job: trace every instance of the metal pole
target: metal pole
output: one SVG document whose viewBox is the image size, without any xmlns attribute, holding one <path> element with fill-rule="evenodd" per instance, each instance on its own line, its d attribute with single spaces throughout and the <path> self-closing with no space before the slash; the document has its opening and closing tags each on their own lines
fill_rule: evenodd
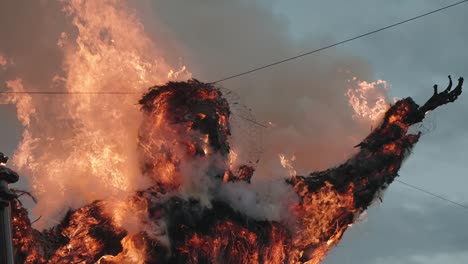
<svg viewBox="0 0 468 264">
<path fill-rule="evenodd" d="M 0 263 L 11 264 L 15 263 L 14 262 L 13 247 L 12 243 L 11 222 L 11 217 L 10 206 L 5 206 L 1 205 L 0 208 Z M 8 183 L 2 180 L 0 183 L 1 188 L 8 188 Z"/>
<path fill-rule="evenodd" d="M 8 159 L 9 158 L 5 156 L 0 151 L 0 264 L 14 264 L 14 255 L 12 237 L 11 214 L 10 201 L 16 197 L 14 193 L 9 190 L 9 183 L 13 183 L 17 182 L 19 178 L 18 174 L 5 166 Z"/>
</svg>

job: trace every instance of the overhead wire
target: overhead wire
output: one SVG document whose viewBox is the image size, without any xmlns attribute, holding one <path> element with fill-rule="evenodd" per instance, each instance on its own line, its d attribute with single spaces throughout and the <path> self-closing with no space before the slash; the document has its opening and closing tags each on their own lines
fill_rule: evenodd
<svg viewBox="0 0 468 264">
<path fill-rule="evenodd" d="M 464 3 L 468 2 L 468 0 L 464 0 L 434 10 L 399 22 L 362 34 L 330 45 L 326 46 L 304 53 L 288 58 L 275 62 L 233 75 L 220 79 L 210 83 L 214 84 L 242 76 L 271 67 L 290 61 L 309 55 L 334 47 L 341 45 L 345 43 L 349 42 L 395 27 L 418 19 L 441 11 Z M 468 210 L 468 206 L 459 203 L 444 197 L 418 187 L 407 183 L 398 179 L 394 179 L 399 183 L 424 193 L 431 196 L 448 202 L 452 204 L 465 209 Z M 253 120 L 241 117 L 245 120 L 261 126 L 266 128 L 269 127 L 265 125 Z"/>
<path fill-rule="evenodd" d="M 123 94 L 121 95 L 136 94 L 142 94 L 137 92 L 116 91 L 100 92 L 96 91 L 84 92 L 79 92 L 59 91 L 0 91 L 0 94 L 26 94 L 53 95 L 116 95 Z"/>
<path fill-rule="evenodd" d="M 450 4 L 431 11 L 391 24 L 387 26 L 376 29 L 363 34 L 358 35 L 326 46 L 320 48 L 278 61 L 258 67 L 236 74 L 210 82 L 210 84 L 214 84 L 242 76 L 271 67 L 287 62 L 309 55 L 334 47 L 359 39 L 373 34 L 393 28 L 398 26 L 424 17 L 468 2 L 468 0 L 465 0 Z M 30 91 L 32 92 L 24 91 L 20 92 L 10 91 L 0 91 L 0 94 L 135 94 L 135 92 L 112 92 L 114 91 L 106 92 L 64 92 L 56 91 L 52 92 Z"/>
<path fill-rule="evenodd" d="M 261 66 L 211 82 L 209 84 L 215 84 L 242 76 L 268 68 L 294 60 L 309 55 L 334 47 L 383 31 L 393 28 L 424 17 L 468 2 L 468 0 L 464 0 L 451 4 L 447 5 L 437 9 L 388 25 L 368 32 L 313 50 L 308 52 L 303 53 L 268 64 Z M 56 91 L 0 91 L 0 94 L 20 94 L 43 95 L 117 95 L 140 94 L 136 92 L 117 91 L 101 92 L 78 92 Z M 464 205 L 431 192 L 397 179 L 394 180 L 406 186 L 414 189 L 436 198 L 449 202 L 454 205 L 468 210 L 468 206 Z M 264 128 L 268 128 L 268 126 L 254 120 L 242 116 L 238 116 L 241 118 Z"/>
<path fill-rule="evenodd" d="M 414 189 L 431 196 L 448 202 L 452 204 L 462 208 L 466 210 L 468 210 L 468 206 L 454 201 L 449 199 L 442 196 L 426 190 L 424 189 L 405 182 L 401 180 L 397 179 L 395 179 L 395 181 L 406 186 Z M 261 126 L 265 128 L 268 128 L 268 126 L 257 121 L 239 116 L 241 118 L 245 120 Z"/>
<path fill-rule="evenodd" d="M 426 190 L 416 186 L 410 184 L 398 179 L 395 179 L 395 181 L 414 189 L 424 193 L 431 196 L 448 202 L 452 204 L 462 208 L 468 210 L 468 206 L 462 204 L 449 199 Z M 261 126 L 265 128 L 268 128 L 268 126 L 257 121 L 239 116 L 241 118 L 245 120 Z"/>
<path fill-rule="evenodd" d="M 395 181 L 406 186 L 414 189 L 434 197 L 448 202 L 452 204 L 462 208 L 466 210 L 468 210 L 468 206 L 462 204 L 449 199 L 442 196 L 426 190 L 421 188 L 405 182 L 398 179 L 395 179 Z"/>
<path fill-rule="evenodd" d="M 377 29 L 370 31 L 366 33 L 337 42 L 317 49 L 294 56 L 262 66 L 243 72 L 220 79 L 210 83 L 215 84 L 224 81 L 242 76 L 274 66 L 290 61 L 312 54 L 334 47 L 341 45 L 345 43 L 377 33 L 400 25 L 410 22 L 429 15 L 460 5 L 464 3 L 468 2 L 468 0 L 463 0 L 431 11 L 414 17 L 409 18 L 399 22 Z"/>
</svg>

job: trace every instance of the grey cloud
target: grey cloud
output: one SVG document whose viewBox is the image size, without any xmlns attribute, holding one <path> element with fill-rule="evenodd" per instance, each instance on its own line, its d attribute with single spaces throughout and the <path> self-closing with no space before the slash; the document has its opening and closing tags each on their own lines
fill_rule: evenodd
<svg viewBox="0 0 468 264">
<path fill-rule="evenodd" d="M 366 222 L 358 223 L 347 231 L 338 247 L 332 250 L 329 256 L 324 263 L 330 264 L 335 263 L 358 263 L 371 264 L 380 263 L 379 260 L 395 258 L 406 264 L 418 263 L 412 261 L 412 256 L 430 256 L 434 254 L 443 254 L 450 255 L 465 251 L 468 246 L 468 233 L 463 227 L 467 217 L 467 211 L 440 200 L 417 192 L 395 182 L 385 196 L 382 204 L 375 205 L 368 210 Z"/>
<path fill-rule="evenodd" d="M 284 152 L 288 157 L 295 153 L 297 160 L 296 165 L 301 172 L 325 168 L 340 162 L 353 151 L 352 146 L 369 131 L 369 127 L 356 124 L 351 118 L 347 100 L 344 95 L 346 91 L 346 80 L 353 77 L 344 70 L 351 69 L 357 76 L 367 80 L 372 76 L 370 69 L 365 61 L 348 53 L 331 50 L 315 56 L 313 60 L 306 58 L 225 82 L 222 85 L 238 94 L 243 103 L 250 107 L 261 122 L 274 122 L 276 127 L 265 132 L 264 141 L 265 148 L 260 169 L 262 175 L 275 174 L 271 169 L 278 160 L 277 153 Z M 240 1 L 152 1 L 156 16 L 183 48 L 186 52 L 181 53 L 195 77 L 205 81 L 212 81 L 296 54 L 307 44 L 292 40 L 286 17 L 273 16 L 272 6 L 262 6 L 260 2 Z M 312 45 L 320 46 L 323 41 L 322 37 L 313 40 Z M 328 144 L 331 139 L 340 144 Z M 312 150 L 323 154 L 314 156 Z"/>
</svg>

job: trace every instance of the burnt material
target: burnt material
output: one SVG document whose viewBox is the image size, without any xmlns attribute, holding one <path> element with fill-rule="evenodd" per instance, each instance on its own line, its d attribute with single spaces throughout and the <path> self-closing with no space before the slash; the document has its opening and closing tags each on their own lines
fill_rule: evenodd
<svg viewBox="0 0 468 264">
<path fill-rule="evenodd" d="M 284 259 L 288 258 L 289 231 L 279 223 L 253 220 L 240 213 L 235 211 L 225 203 L 213 200 L 212 208 L 205 208 L 194 202 L 190 203 L 181 199 L 175 198 L 167 202 L 165 214 L 167 218 L 169 236 L 171 240 L 171 250 L 172 254 L 167 263 L 173 264 L 220 263 L 234 264 L 241 263 L 252 263 L 256 259 L 260 263 L 275 263 L 275 257 L 271 248 L 275 246 L 282 248 L 277 253 Z M 280 240 L 274 239 L 280 236 Z"/>
<path fill-rule="evenodd" d="M 64 220 L 56 227 L 41 233 L 31 227 L 26 211 L 18 201 L 13 202 L 15 255 L 18 263 L 94 263 L 122 263 L 118 255 L 133 250 L 144 249 L 144 263 L 259 263 L 283 264 L 287 263 L 320 262 L 331 248 L 337 244 L 346 230 L 365 209 L 394 181 L 403 162 L 419 139 L 421 134 L 408 134 L 408 127 L 423 120 L 426 113 L 440 106 L 456 100 L 461 93 L 464 78 L 460 78 L 456 89 L 451 89 L 451 80 L 448 88 L 439 93 L 435 87 L 433 96 L 421 107 L 410 98 L 400 100 L 389 108 L 379 126 L 375 129 L 358 145 L 360 151 L 341 165 L 322 172 L 314 172 L 306 176 L 294 176 L 286 182 L 297 194 L 299 202 L 290 206 L 289 211 L 291 218 L 289 222 L 261 221 L 253 219 L 242 212 L 234 210 L 225 200 L 219 201 L 216 196 L 217 187 L 237 181 L 244 181 L 248 184 L 254 175 L 254 168 L 245 164 L 232 170 L 228 161 L 230 131 L 228 122 L 230 113 L 228 105 L 219 90 L 211 85 L 192 80 L 185 82 L 171 82 L 163 86 L 152 87 L 140 102 L 144 116 L 139 136 L 143 174 L 152 180 L 153 185 L 136 193 L 134 198 L 147 204 L 145 221 L 157 225 L 163 221 L 167 227 L 158 234 L 165 238 L 159 240 L 144 232 L 131 236 L 132 241 L 139 246 L 135 248 L 129 247 L 127 231 L 114 225 L 110 216 L 103 213 L 103 207 L 107 201 L 98 201 L 68 213 Z M 207 163 L 206 174 L 202 174 L 216 184 L 214 188 L 208 190 L 212 196 L 207 207 L 197 198 L 178 195 L 186 175 L 182 165 L 187 162 Z"/>
</svg>

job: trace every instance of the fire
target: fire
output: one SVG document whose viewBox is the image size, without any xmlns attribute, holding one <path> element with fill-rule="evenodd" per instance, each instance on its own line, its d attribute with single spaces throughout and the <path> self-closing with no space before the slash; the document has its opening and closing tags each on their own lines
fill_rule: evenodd
<svg viewBox="0 0 468 264">
<path fill-rule="evenodd" d="M 202 113 L 198 113 L 197 116 L 197 117 L 201 119 L 205 119 L 206 117 L 206 115 Z"/>
<path fill-rule="evenodd" d="M 386 98 L 386 93 L 388 85 L 386 81 L 382 80 L 378 80 L 374 82 L 358 81 L 356 77 L 354 77 L 351 82 L 351 85 L 348 89 L 346 95 L 348 98 L 350 106 L 352 107 L 355 113 L 353 117 L 357 119 L 361 119 L 373 122 L 377 120 L 382 117 L 382 116 L 389 107 Z"/>
<path fill-rule="evenodd" d="M 232 263 L 259 263 L 258 257 L 258 252 L 255 251 L 257 239 L 258 239 L 256 234 L 231 222 L 227 222 L 215 226 L 213 232 L 225 235 L 213 239 L 211 236 L 200 237 L 198 234 L 194 234 L 181 249 L 182 254 L 187 254 L 188 258 L 186 263 L 201 263 L 205 262 L 199 255 L 198 251 L 202 251 L 204 255 L 210 255 L 211 252 L 221 252 L 221 250 L 219 249 L 232 247 L 231 252 L 228 256 Z M 214 255 L 212 259 L 225 259 L 226 257 Z M 236 241 L 238 236 L 245 238 L 241 243 L 240 240 Z M 251 252 L 248 252 L 253 249 L 255 249 Z M 231 246 L 228 244 L 234 244 Z"/>
<path fill-rule="evenodd" d="M 7 58 L 0 52 L 0 67 L 6 67 L 9 63 Z"/>
<path fill-rule="evenodd" d="M 197 90 L 194 95 L 194 96 L 202 99 L 206 99 L 211 100 L 216 99 L 219 97 L 219 93 L 215 90 L 205 89 L 202 88 L 202 89 Z"/>
<path fill-rule="evenodd" d="M 300 180 L 294 186 L 296 192 L 301 196 L 302 203 L 295 209 L 299 223 L 297 229 L 293 242 L 295 248 L 302 249 L 298 256 L 303 256 L 303 260 L 307 260 L 307 263 L 319 263 L 326 255 L 329 249 L 338 243 L 341 237 L 348 226 L 354 219 L 354 215 L 358 210 L 354 205 L 353 184 L 350 185 L 345 193 L 338 193 L 329 182 L 325 182 L 325 185 L 317 193 L 311 193 L 304 181 Z M 323 240 L 325 236 L 329 240 Z"/>
<path fill-rule="evenodd" d="M 114 264 L 125 263 L 144 264 L 146 260 L 146 252 L 145 248 L 146 246 L 146 242 L 142 236 L 134 235 L 130 235 L 132 236 L 127 236 L 121 240 L 123 251 L 116 256 L 106 255 L 100 258 L 95 264 L 109 264 L 116 263 Z"/>
<path fill-rule="evenodd" d="M 386 153 L 390 153 L 394 152 L 399 151 L 399 150 L 398 146 L 394 143 L 389 143 L 391 144 L 384 145 L 384 147 L 383 151 Z"/>
<path fill-rule="evenodd" d="M 278 224 L 260 223 L 252 222 L 251 225 L 245 225 L 235 219 L 229 220 L 222 217 L 212 223 L 210 218 L 210 224 L 206 230 L 201 230 L 193 233 L 193 227 L 183 225 L 183 230 L 189 234 L 184 235 L 184 242 L 177 241 L 176 250 L 179 252 L 174 259 L 175 262 L 182 263 L 242 263 L 248 264 L 253 263 L 283 263 L 289 259 L 288 231 Z M 222 209 L 217 207 L 219 205 L 213 205 L 217 208 Z M 225 216 L 223 212 L 221 215 Z"/>
<path fill-rule="evenodd" d="M 422 120 L 426 112 L 455 99 L 461 92 L 462 78 L 453 93 L 436 94 L 421 108 L 410 98 L 403 99 L 390 106 L 385 101 L 385 82 L 358 82 L 358 89 L 350 89 L 347 94 L 357 117 L 372 121 L 382 118 L 382 122 L 359 145 L 360 151 L 341 165 L 331 169 L 300 176 L 292 165 L 295 159 L 279 154 L 280 162 L 290 175 L 281 185 L 296 196 L 287 205 L 287 212 L 277 219 L 254 217 L 249 208 L 235 209 L 233 198 L 224 196 L 223 187 L 239 188 L 242 195 L 253 195 L 250 201 L 259 202 L 260 195 L 244 192 L 254 176 L 254 160 L 243 164 L 237 158 L 239 153 L 230 146 L 231 129 L 230 125 L 231 109 L 220 89 L 211 84 L 192 79 L 186 68 L 176 69 L 164 61 L 164 55 L 145 34 L 143 27 L 130 10 L 120 0 L 86 1 L 73 0 L 64 3 L 64 10 L 70 16 L 77 32 L 76 37 L 63 32 L 57 44 L 64 52 L 64 71 L 54 78 L 54 85 L 72 93 L 123 91 L 135 93 L 124 97 L 90 94 L 68 95 L 53 103 L 29 96 L 8 95 L 3 100 L 17 105 L 19 118 L 25 128 L 22 141 L 14 158 L 15 164 L 23 175 L 30 175 L 33 192 L 40 201 L 36 210 L 44 216 L 36 225 L 44 232 L 33 228 L 27 212 L 18 200 L 12 206 L 15 257 L 18 263 L 260 263 L 319 263 L 353 223 L 395 178 L 403 160 L 421 136 L 407 134 L 409 126 Z M 8 82 L 9 90 L 24 91 L 23 82 L 19 79 Z M 58 213 L 64 208 L 73 208 L 63 216 Z"/>
<path fill-rule="evenodd" d="M 409 126 L 422 120 L 427 109 L 435 108 L 433 104 L 427 103 L 421 107 L 409 98 L 398 101 L 386 112 L 380 125 L 360 144 L 361 150 L 342 165 L 332 169 L 303 176 L 298 175 L 293 166 L 294 155 L 290 160 L 280 153 L 281 165 L 290 172 L 289 178 L 284 184 L 296 193 L 298 199 L 288 205 L 290 217 L 286 217 L 282 220 L 268 221 L 256 219 L 241 211 L 235 210 L 220 193 L 221 186 L 241 182 L 249 184 L 254 172 L 254 167 L 244 164 L 235 165 L 237 153 L 230 147 L 229 107 L 220 90 L 213 86 L 193 79 L 186 82 L 170 82 L 165 85 L 152 87 L 140 101 L 143 114 L 143 120 L 139 129 L 138 146 L 140 154 L 142 178 L 148 182 L 146 188 L 138 190 L 129 198 L 117 200 L 98 200 L 78 209 L 70 211 L 54 230 L 39 232 L 33 229 L 21 204 L 16 203 L 13 211 L 15 231 L 15 245 L 18 249 L 17 258 L 24 263 L 54 263 L 70 262 L 111 263 L 320 263 L 330 249 L 339 242 L 344 233 L 372 202 L 395 178 L 404 158 L 419 139 L 420 134 L 407 134 Z"/>
<path fill-rule="evenodd" d="M 232 169 L 237 160 L 238 156 L 237 152 L 231 149 L 229 153 L 229 164 L 231 168 Z"/>
<path fill-rule="evenodd" d="M 293 163 L 295 159 L 295 155 L 294 157 L 293 155 L 291 159 L 287 159 L 284 154 L 279 154 L 279 155 L 281 166 L 287 170 L 290 176 L 291 177 L 295 177 L 297 174 L 296 170 L 294 168 Z"/>
<path fill-rule="evenodd" d="M 126 6 L 124 2 L 115 0 L 103 1 L 74 1 L 63 1 L 64 9 L 76 29 L 76 35 L 69 32 L 63 32 L 60 37 L 57 48 L 63 50 L 64 61 L 63 71 L 54 76 L 52 87 L 43 88 L 75 93 L 118 91 L 133 93 L 125 95 L 100 95 L 96 94 L 62 95 L 45 100 L 43 96 L 13 95 L 4 96 L 3 101 L 15 103 L 18 109 L 18 115 L 24 126 L 23 139 L 13 158 L 14 165 L 24 175 L 29 178 L 33 191 L 39 202 L 36 208 L 36 214 L 42 216 L 37 225 L 42 228 L 50 226 L 63 209 L 69 207 L 78 207 L 97 199 L 127 196 L 145 184 L 140 179 L 136 141 L 141 115 L 135 105 L 146 87 L 167 82 L 169 78 L 185 79 L 191 76 L 185 67 L 179 70 L 165 62 L 163 53 L 146 34 L 143 27 L 132 10 Z M 26 88 L 20 79 L 7 82 L 11 91 L 35 90 L 34 86 Z M 170 172 L 176 170 L 168 163 L 164 170 Z"/>
</svg>

